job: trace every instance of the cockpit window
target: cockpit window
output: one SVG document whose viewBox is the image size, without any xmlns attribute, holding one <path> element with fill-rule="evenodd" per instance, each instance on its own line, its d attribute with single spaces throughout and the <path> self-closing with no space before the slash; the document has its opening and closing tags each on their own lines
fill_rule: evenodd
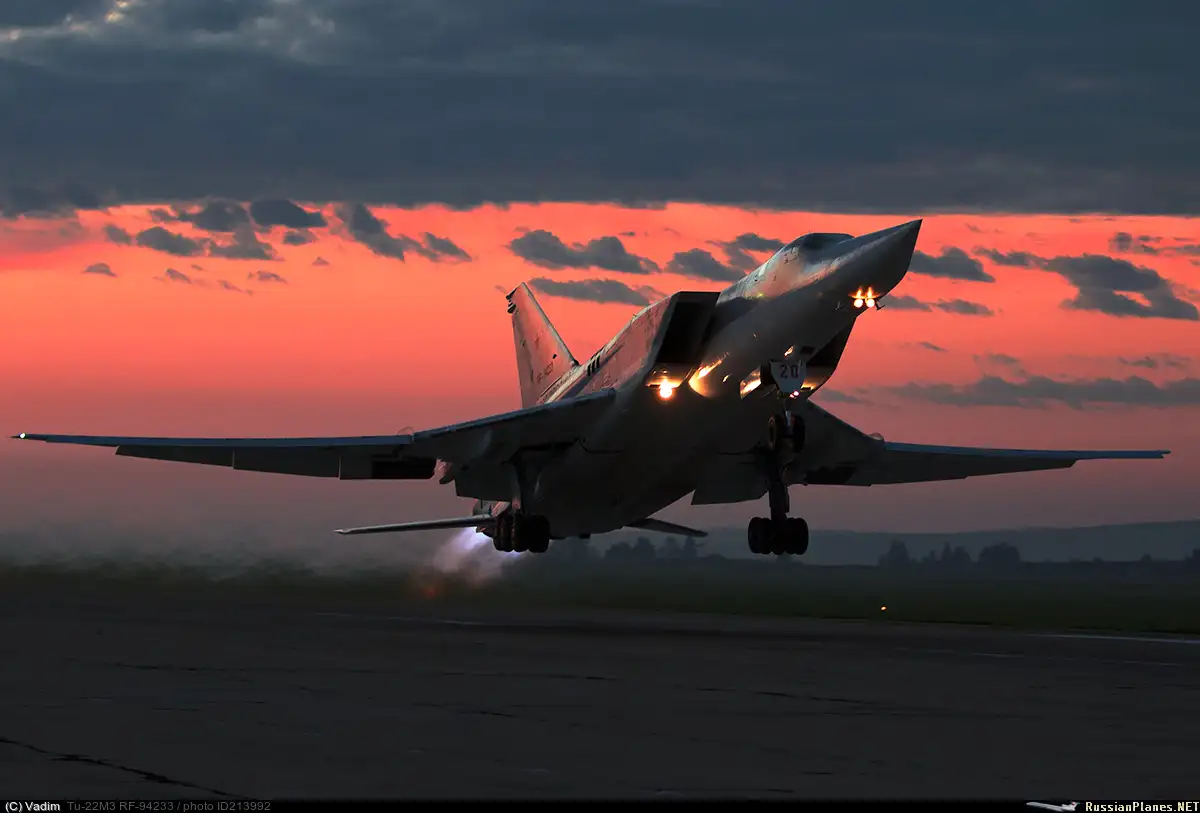
<svg viewBox="0 0 1200 813">
<path fill-rule="evenodd" d="M 840 233 L 809 233 L 798 238 L 786 247 L 785 251 L 791 252 L 796 249 L 803 251 L 816 251 L 846 240 L 852 239 L 852 235 Z"/>
</svg>

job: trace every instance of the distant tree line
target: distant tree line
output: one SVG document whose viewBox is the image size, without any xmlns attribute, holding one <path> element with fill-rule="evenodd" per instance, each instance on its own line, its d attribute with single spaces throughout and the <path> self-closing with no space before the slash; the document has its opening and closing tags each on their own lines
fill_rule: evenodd
<svg viewBox="0 0 1200 813">
<path fill-rule="evenodd" d="M 618 541 L 600 552 L 584 539 L 563 540 L 551 546 L 547 554 L 539 558 L 549 562 L 569 562 L 602 561 L 629 565 L 659 561 L 691 561 L 702 559 L 717 563 L 728 560 L 719 554 L 703 554 L 701 543 L 689 535 L 681 541 L 674 536 L 668 536 L 656 545 L 649 537 L 641 536 L 632 541 Z M 877 562 L 878 567 L 896 570 L 934 570 L 945 573 L 984 569 L 990 571 L 1009 571 L 1018 569 L 1023 565 L 1042 564 L 1024 562 L 1019 549 L 1011 543 L 998 543 L 983 547 L 975 558 L 965 548 L 946 543 L 940 551 L 931 551 L 920 557 L 911 555 L 904 542 L 895 539 Z M 1053 562 L 1045 564 L 1056 566 L 1104 564 L 1127 566 L 1144 565 L 1168 566 L 1200 573 L 1200 547 L 1182 561 L 1153 560 L 1148 554 L 1138 562 L 1104 562 L 1098 558 L 1085 562 Z M 796 557 L 779 557 L 779 561 L 791 561 Z"/>
<path fill-rule="evenodd" d="M 601 558 L 607 561 L 624 562 L 642 562 L 656 560 L 694 560 L 700 557 L 700 547 L 695 538 L 688 536 L 681 543 L 673 536 L 667 536 L 661 544 L 656 546 L 648 537 L 640 536 L 632 544 L 626 541 L 618 542 L 608 547 L 601 557 L 591 546 L 588 540 L 579 539 L 565 540 L 561 543 L 552 545 L 545 556 L 563 560 L 587 560 Z"/>
<path fill-rule="evenodd" d="M 912 557 L 902 541 L 894 540 L 889 548 L 878 560 L 879 567 L 892 569 L 933 568 L 944 570 L 965 570 L 973 567 L 997 570 L 1014 569 L 1022 565 L 1023 561 L 1018 548 L 1008 543 L 998 543 L 981 548 L 977 561 L 964 548 L 947 543 L 940 552 L 932 551 L 920 558 Z M 1139 564 L 1143 565 L 1170 564 L 1185 570 L 1200 572 L 1200 548 L 1195 548 L 1188 557 L 1180 561 L 1156 561 L 1149 554 L 1143 555 L 1137 563 L 1118 562 L 1106 562 L 1098 558 L 1092 560 L 1091 564 Z M 1051 564 L 1088 564 L 1076 561 Z"/>
</svg>

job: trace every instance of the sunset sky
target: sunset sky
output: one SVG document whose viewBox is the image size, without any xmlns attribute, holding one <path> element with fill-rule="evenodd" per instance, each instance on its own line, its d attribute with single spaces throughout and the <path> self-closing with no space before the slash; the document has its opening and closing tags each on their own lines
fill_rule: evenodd
<svg viewBox="0 0 1200 813">
<path fill-rule="evenodd" d="M 863 233 L 924 216 L 917 258 L 889 307 L 862 320 L 835 377 L 815 400 L 865 431 L 902 441 L 1017 447 L 1170 449 L 1168 460 L 1083 463 L 1072 469 L 922 486 L 794 489 L 793 505 L 818 528 L 934 530 L 1195 518 L 1200 465 L 1200 174 L 1187 95 L 1197 74 L 1181 15 L 1039 4 L 1035 38 L 1022 11 L 952 6 L 924 21 L 875 1 L 869 13 L 779 11 L 784 21 L 729 2 L 670 12 L 659 4 L 523 4 L 498 17 L 487 3 L 444 16 L 436 4 L 223 3 L 50 0 L 0 9 L 1 171 L 9 190 L 0 197 L 0 432 L 237 436 L 380 434 L 441 425 L 519 406 L 506 291 L 528 279 L 577 358 L 589 356 L 643 304 L 677 290 L 718 290 L 769 255 L 772 247 L 809 231 Z M 332 482 L 115 458 L 110 452 L 0 441 L 0 531 L 49 526 L 252 528 L 270 536 L 460 512 L 470 503 L 434 484 Z M 662 515 L 701 525 L 741 523 L 763 506 L 691 508 L 681 503 Z M 847 62 L 835 47 L 849 31 L 872 47 Z"/>
<path fill-rule="evenodd" d="M 598 204 L 523 204 L 462 211 L 333 205 L 254 206 L 259 220 L 322 223 L 306 229 L 261 225 L 241 203 L 121 206 L 71 217 L 18 218 L 3 225 L 0 294 L 5 305 L 0 409 L 10 430 L 163 435 L 368 435 L 434 426 L 519 407 L 511 333 L 502 293 L 524 280 L 536 280 L 546 309 L 578 357 L 590 355 L 644 302 L 677 289 L 716 290 L 728 283 L 684 274 L 735 275 L 736 243 L 783 242 L 808 231 L 866 232 L 903 221 L 912 213 L 874 216 L 771 212 L 690 204 L 634 209 Z M 975 216 L 928 217 L 912 271 L 886 308 L 862 321 L 841 368 L 817 401 L 861 428 L 903 441 L 1057 448 L 1167 448 L 1168 461 L 1082 464 L 1072 470 L 954 483 L 855 490 L 817 487 L 798 491 L 797 502 L 821 526 L 855 528 L 933 528 L 1174 518 L 1194 515 L 1191 496 L 1200 473 L 1200 385 L 1195 367 L 1200 325 L 1194 304 L 1200 223 L 1169 217 Z M 8 443 L 5 455 L 18 482 L 4 494 L 6 523 L 20 524 L 78 512 L 136 511 L 163 518 L 204 507 L 215 519 L 319 501 L 323 512 L 361 505 L 367 521 L 456 509 L 452 490 L 412 484 L 313 483 L 282 477 L 114 458 L 106 451 Z M 672 515 L 734 521 L 756 507 L 672 510 Z"/>
</svg>

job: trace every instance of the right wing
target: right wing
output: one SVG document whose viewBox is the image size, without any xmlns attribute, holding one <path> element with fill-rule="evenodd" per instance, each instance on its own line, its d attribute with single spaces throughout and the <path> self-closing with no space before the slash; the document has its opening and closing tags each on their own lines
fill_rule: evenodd
<svg viewBox="0 0 1200 813">
<path fill-rule="evenodd" d="M 99 436 L 20 433 L 15 439 L 115 448 L 117 455 L 227 467 L 243 470 L 346 479 L 430 479 L 439 461 L 454 465 L 500 463 L 521 450 L 551 449 L 571 444 L 606 410 L 616 393 L 610 389 L 416 433 L 378 436 L 306 438 L 176 438 Z"/>
<path fill-rule="evenodd" d="M 865 486 L 954 480 L 980 476 L 1068 468 L 1080 460 L 1161 459 L 1170 452 L 1162 450 L 1106 450 L 1096 451 L 1000 449 L 899 443 L 866 434 L 809 401 L 793 407 L 806 426 L 805 448 L 783 473 L 787 484 Z M 749 452 L 714 455 L 699 475 L 692 499 L 692 504 L 715 504 L 757 500 L 768 491 L 761 453 Z"/>
</svg>

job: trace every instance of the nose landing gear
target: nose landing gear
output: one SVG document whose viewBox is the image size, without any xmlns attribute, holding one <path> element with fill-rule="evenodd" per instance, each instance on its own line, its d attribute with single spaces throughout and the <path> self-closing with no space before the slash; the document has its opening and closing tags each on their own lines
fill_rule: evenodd
<svg viewBox="0 0 1200 813">
<path fill-rule="evenodd" d="M 747 535 L 749 548 L 753 554 L 780 554 L 802 555 L 807 551 L 809 543 L 809 530 L 807 522 L 801 518 L 787 517 L 790 510 L 790 497 L 783 479 L 783 465 L 803 448 L 805 437 L 804 423 L 788 411 L 770 417 L 768 424 L 765 464 L 771 517 L 754 517 L 748 524 Z"/>
</svg>

